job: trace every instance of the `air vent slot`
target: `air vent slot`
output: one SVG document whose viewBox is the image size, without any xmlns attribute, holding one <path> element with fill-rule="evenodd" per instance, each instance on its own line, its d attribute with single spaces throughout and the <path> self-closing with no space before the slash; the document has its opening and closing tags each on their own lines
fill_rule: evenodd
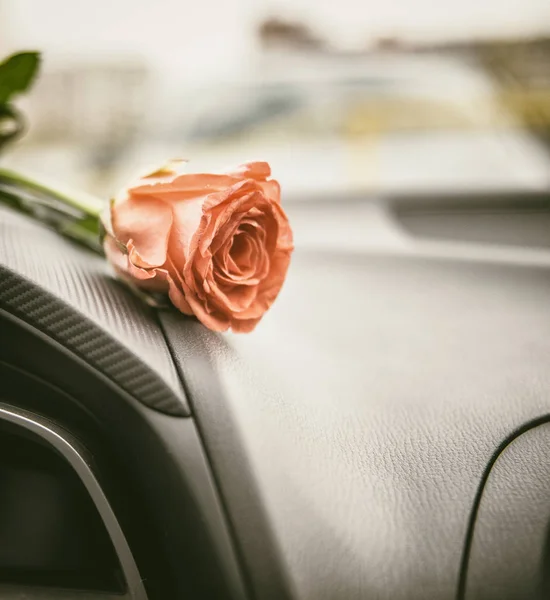
<svg viewBox="0 0 550 600">
<path fill-rule="evenodd" d="M 30 585 L 123 593 L 125 586 L 118 559 L 106 529 L 95 505 L 79 477 L 63 457 L 46 444 L 32 437 L 23 430 L 3 422 L 0 428 L 0 583 Z"/>
</svg>

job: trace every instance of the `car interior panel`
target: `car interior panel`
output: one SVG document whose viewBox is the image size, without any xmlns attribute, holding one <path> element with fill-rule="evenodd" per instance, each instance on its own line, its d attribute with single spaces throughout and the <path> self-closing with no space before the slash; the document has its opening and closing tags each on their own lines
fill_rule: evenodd
<svg viewBox="0 0 550 600">
<path fill-rule="evenodd" d="M 549 511 L 550 323 L 549 196 L 522 191 L 500 194 L 406 195 L 344 199 L 337 214 L 299 202 L 287 206 L 295 227 L 296 251 L 280 298 L 252 336 L 220 335 L 170 308 L 151 309 L 116 280 L 103 260 L 35 221 L 5 208 L 0 212 L 0 598 L 50 599 L 54 598 L 111 599 L 214 598 L 272 600 L 428 600 L 525 600 L 546 598 L 550 589 Z M 324 218 L 341 242 L 328 250 L 310 229 L 317 215 L 320 231 Z M 375 225 L 380 235 L 368 244 L 354 238 L 353 219 L 359 232 Z"/>
</svg>

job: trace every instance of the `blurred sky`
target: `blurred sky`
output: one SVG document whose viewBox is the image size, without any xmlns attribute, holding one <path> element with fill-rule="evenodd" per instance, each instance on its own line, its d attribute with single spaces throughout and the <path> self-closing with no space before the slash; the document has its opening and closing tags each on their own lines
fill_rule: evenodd
<svg viewBox="0 0 550 600">
<path fill-rule="evenodd" d="M 461 39 L 541 34 L 550 33 L 550 0 L 406 0 L 339 0 L 335 3 L 315 0 L 129 0 L 0 0 L 0 53 L 28 46 L 45 50 L 49 61 L 90 58 L 143 57 L 161 77 L 180 77 L 186 80 L 204 81 L 214 76 L 219 79 L 246 70 L 256 45 L 255 28 L 262 18 L 274 15 L 306 22 L 321 35 L 340 47 L 357 48 L 378 37 L 399 37 L 418 40 Z"/>
</svg>

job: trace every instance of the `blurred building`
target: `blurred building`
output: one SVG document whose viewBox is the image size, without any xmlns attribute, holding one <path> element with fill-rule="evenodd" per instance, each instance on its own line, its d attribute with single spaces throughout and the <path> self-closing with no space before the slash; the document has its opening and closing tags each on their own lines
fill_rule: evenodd
<svg viewBox="0 0 550 600">
<path fill-rule="evenodd" d="M 550 32 L 550 3 L 546 0 L 465 0 L 460 3 L 438 0 L 397 0 L 388 4 L 370 0 L 343 0 L 325 5 L 311 0 L 203 0 L 199 3 L 176 0 L 96 2 L 85 0 L 0 0 L 0 53 L 23 48 L 37 48 L 44 52 L 44 71 L 25 107 L 32 125 L 31 132 L 5 160 L 41 174 L 60 173 L 70 182 L 102 194 L 114 189 L 130 169 L 174 155 L 195 157 L 209 167 L 260 156 L 271 159 L 288 187 L 302 191 L 311 183 L 324 190 L 371 189 L 386 186 L 476 185 L 509 182 L 539 186 L 546 183 L 547 164 L 530 138 L 510 133 L 510 148 L 488 126 L 515 126 L 523 116 L 502 102 L 503 79 L 518 81 L 529 71 L 529 86 L 545 86 L 546 53 L 524 55 L 523 66 L 503 40 Z"/>
</svg>

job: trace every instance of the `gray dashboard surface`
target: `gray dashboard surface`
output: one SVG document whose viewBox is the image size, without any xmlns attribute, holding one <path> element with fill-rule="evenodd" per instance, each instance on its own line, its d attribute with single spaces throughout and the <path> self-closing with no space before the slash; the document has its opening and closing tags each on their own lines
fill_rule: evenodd
<svg viewBox="0 0 550 600">
<path fill-rule="evenodd" d="M 294 217 L 298 247 L 281 297 L 252 335 L 213 335 L 195 322 L 168 311 L 161 318 L 180 367 L 257 598 L 347 599 L 456 599 L 471 514 L 484 473 L 504 440 L 524 424 L 550 414 L 550 262 L 547 254 L 511 253 L 506 249 L 467 246 L 427 246 L 409 241 L 376 249 L 343 243 L 306 243 L 304 234 L 313 228 Z M 346 236 L 343 214 L 335 212 L 331 236 Z"/>
<path fill-rule="evenodd" d="M 407 237 L 384 210 L 366 202 L 347 210 L 345 205 L 290 209 L 298 246 L 282 294 L 255 332 L 247 336 L 218 335 L 174 311 L 160 312 L 160 320 L 108 276 L 103 261 L 58 238 L 55 234 L 9 211 L 0 210 L 0 304 L 70 348 L 140 400 L 175 415 L 188 414 L 177 370 L 182 378 L 253 594 L 258 599 L 456 599 L 471 522 L 482 480 L 504 441 L 531 421 L 550 416 L 550 302 L 550 252 L 516 248 L 428 242 Z M 131 377 L 135 373 L 146 375 L 142 386 Z M 162 328 L 175 358 L 174 365 Z"/>
</svg>

